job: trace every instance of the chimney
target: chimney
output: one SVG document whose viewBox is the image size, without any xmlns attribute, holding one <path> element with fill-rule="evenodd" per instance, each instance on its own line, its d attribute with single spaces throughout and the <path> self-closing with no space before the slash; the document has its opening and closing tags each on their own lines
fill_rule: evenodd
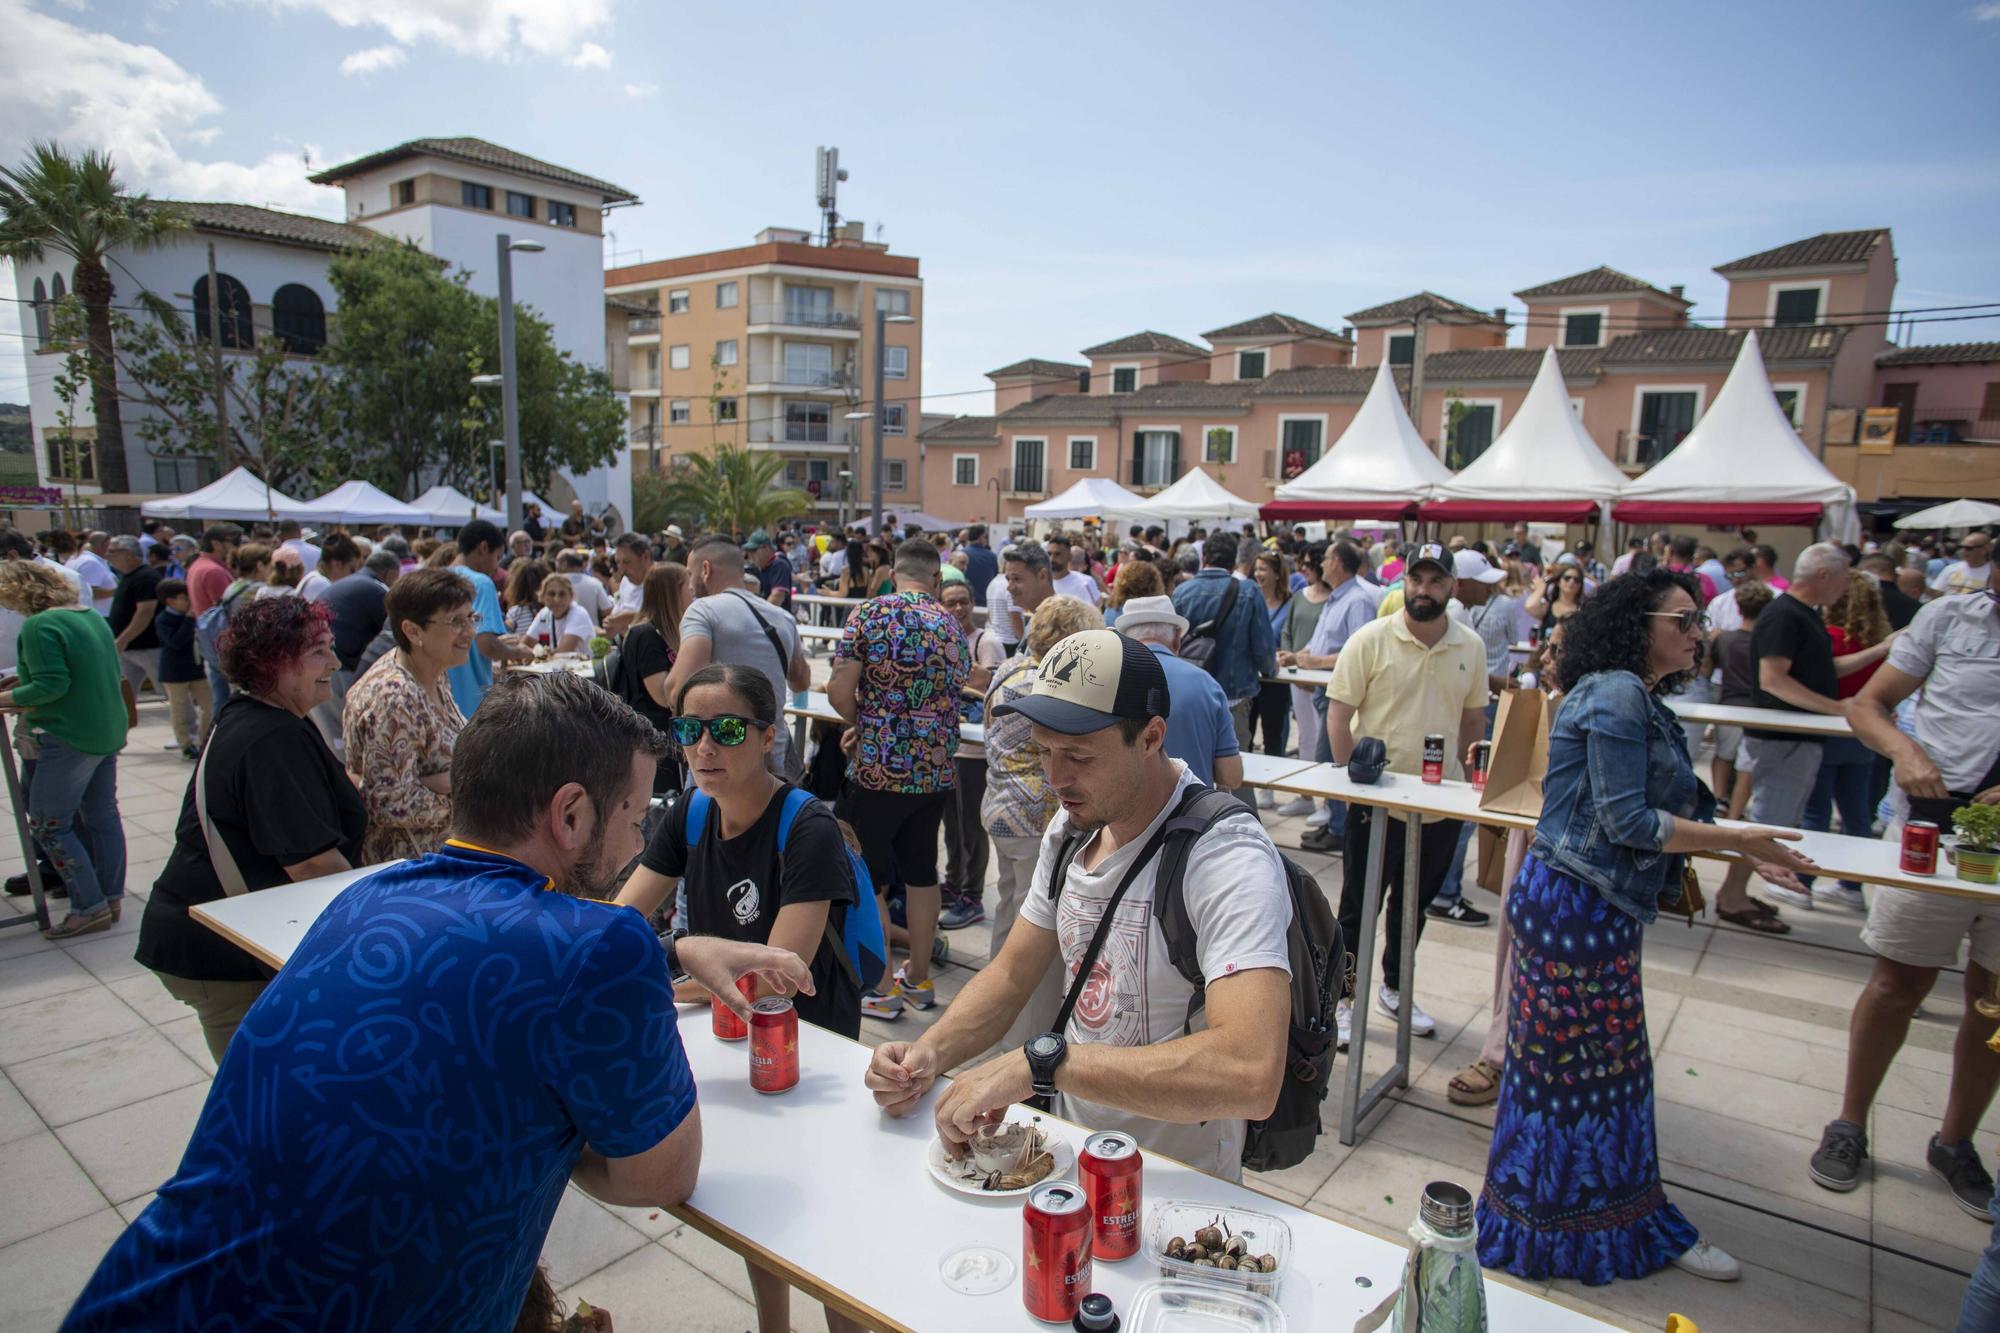
<svg viewBox="0 0 2000 1333">
<path fill-rule="evenodd" d="M 1669 288 L 1669 294 L 1676 299 L 1684 299 L 1684 284 L 1675 284 Z"/>
<path fill-rule="evenodd" d="M 1494 307 L 1493 314 L 1495 320 L 1504 324 L 1507 322 L 1507 311 L 1505 307 Z"/>
</svg>

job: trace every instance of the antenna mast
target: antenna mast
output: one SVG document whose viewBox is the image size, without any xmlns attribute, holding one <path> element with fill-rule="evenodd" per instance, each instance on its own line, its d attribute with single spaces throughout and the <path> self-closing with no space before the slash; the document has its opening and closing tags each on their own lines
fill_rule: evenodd
<svg viewBox="0 0 2000 1333">
<path fill-rule="evenodd" d="M 816 202 L 822 213 L 821 246 L 830 244 L 838 230 L 837 194 L 838 184 L 848 179 L 848 173 L 838 165 L 839 148 L 822 146 L 817 149 L 816 172 Z"/>
</svg>

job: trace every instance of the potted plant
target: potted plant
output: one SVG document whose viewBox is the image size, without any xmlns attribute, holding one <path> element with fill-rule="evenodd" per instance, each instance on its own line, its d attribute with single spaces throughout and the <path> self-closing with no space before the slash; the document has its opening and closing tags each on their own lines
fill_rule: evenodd
<svg viewBox="0 0 2000 1333">
<path fill-rule="evenodd" d="M 1954 811 L 1952 821 L 1957 835 L 1955 857 L 1957 878 L 1989 885 L 2000 881 L 2000 805 L 1969 804 Z"/>
</svg>

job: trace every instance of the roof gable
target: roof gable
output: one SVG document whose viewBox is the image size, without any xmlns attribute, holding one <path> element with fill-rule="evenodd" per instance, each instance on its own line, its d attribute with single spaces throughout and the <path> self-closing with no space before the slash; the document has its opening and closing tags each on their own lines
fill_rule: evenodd
<svg viewBox="0 0 2000 1333">
<path fill-rule="evenodd" d="M 1876 359 L 1877 366 L 1902 366 L 1960 364 L 1976 364 L 2000 362 L 2000 342 L 1927 345 L 1900 348 L 1879 355 Z"/>
<path fill-rule="evenodd" d="M 1749 331 L 1739 329 L 1685 328 L 1621 335 L 1601 351 L 1601 364 L 1607 367 L 1628 364 L 1734 364 Z M 1838 351 L 1847 329 L 1840 326 L 1790 326 L 1756 331 L 1764 359 L 1770 363 L 1830 363 Z"/>
<path fill-rule="evenodd" d="M 1154 331 L 1148 330 L 1083 349 L 1083 354 L 1089 357 L 1142 354 L 1186 355 L 1205 359 L 1209 355 L 1208 350 L 1179 338 Z"/>
<path fill-rule="evenodd" d="M 1413 295 L 1349 314 L 1346 318 L 1354 324 L 1395 322 L 1414 319 L 1419 313 L 1451 322 L 1479 322 L 1505 325 L 1491 311 L 1483 311 L 1428 291 L 1423 291 Z"/>
<path fill-rule="evenodd" d="M 1007 378 L 1072 379 L 1089 372 L 1089 366 L 1082 364 L 1074 364 L 1039 358 L 1027 358 L 988 372 L 986 377 L 996 380 Z"/>
<path fill-rule="evenodd" d="M 1212 330 L 1202 335 L 1212 343 L 1221 340 L 1273 337 L 1285 337 L 1309 339 L 1324 339 L 1342 342 L 1349 341 L 1335 332 L 1289 315 L 1272 312 L 1235 324 Z"/>
<path fill-rule="evenodd" d="M 152 205 L 181 212 L 195 230 L 285 245 L 328 251 L 336 251 L 385 239 L 383 235 L 360 225 L 244 204 L 191 201 L 151 200 Z"/>
<path fill-rule="evenodd" d="M 1780 269 L 1807 269 L 1867 263 L 1877 245 L 1888 241 L 1890 233 L 1886 227 L 1866 230 L 1823 233 L 1719 265 L 1713 270 L 1719 274 Z"/>
<path fill-rule="evenodd" d="M 954 417 L 919 432 L 920 439 L 927 441 L 993 441 L 997 435 L 995 417 L 965 415 Z"/>
<path fill-rule="evenodd" d="M 1590 270 L 1517 291 L 1513 294 L 1523 300 L 1543 299 L 1556 297 L 1591 296 L 1640 292 L 1687 306 L 1693 304 L 1679 296 L 1660 289 L 1638 278 L 1606 266 L 1599 266 Z"/>
<path fill-rule="evenodd" d="M 503 147 L 476 137 L 418 138 L 320 172 L 308 178 L 313 184 L 332 185 L 410 157 L 431 156 L 533 177 L 598 193 L 605 202 L 637 202 L 637 196 L 617 185 Z"/>
</svg>

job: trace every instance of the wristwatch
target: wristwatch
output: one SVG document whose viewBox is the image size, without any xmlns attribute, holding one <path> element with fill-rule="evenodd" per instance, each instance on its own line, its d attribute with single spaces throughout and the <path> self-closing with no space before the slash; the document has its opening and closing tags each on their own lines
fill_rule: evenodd
<svg viewBox="0 0 2000 1333">
<path fill-rule="evenodd" d="M 1030 1066 L 1033 1091 L 1040 1096 L 1053 1096 L 1057 1092 L 1054 1083 L 1056 1072 L 1067 1056 L 1067 1043 L 1063 1036 L 1054 1032 L 1046 1032 L 1031 1039 L 1023 1049 Z"/>
</svg>

